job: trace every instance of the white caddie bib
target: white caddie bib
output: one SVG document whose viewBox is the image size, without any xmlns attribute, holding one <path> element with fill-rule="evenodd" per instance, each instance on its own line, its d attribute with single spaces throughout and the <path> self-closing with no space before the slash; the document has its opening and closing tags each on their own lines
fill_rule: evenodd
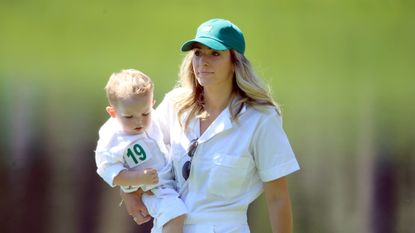
<svg viewBox="0 0 415 233">
<path fill-rule="evenodd" d="M 128 146 L 124 152 L 123 156 L 125 161 L 129 168 L 133 168 L 142 164 L 147 161 L 151 159 L 152 155 L 151 151 L 145 140 L 141 140 L 139 139 Z"/>
</svg>

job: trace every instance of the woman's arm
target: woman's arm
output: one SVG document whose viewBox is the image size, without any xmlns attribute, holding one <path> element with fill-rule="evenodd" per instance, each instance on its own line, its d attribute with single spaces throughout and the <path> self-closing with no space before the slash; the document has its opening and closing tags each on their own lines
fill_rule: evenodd
<svg viewBox="0 0 415 233">
<path fill-rule="evenodd" d="M 268 208 L 269 216 L 273 233 L 292 233 L 292 216 L 291 203 L 287 185 L 285 176 L 284 177 L 268 182 L 264 182 L 264 190 L 266 202 Z"/>
<path fill-rule="evenodd" d="M 147 209 L 143 203 L 141 199 L 141 197 L 144 192 L 141 188 L 136 191 L 131 193 L 126 193 L 120 190 L 120 194 L 122 199 L 125 204 L 128 214 L 133 217 L 134 221 L 138 224 L 140 225 L 147 222 L 151 220 L 151 216 L 149 214 Z"/>
</svg>

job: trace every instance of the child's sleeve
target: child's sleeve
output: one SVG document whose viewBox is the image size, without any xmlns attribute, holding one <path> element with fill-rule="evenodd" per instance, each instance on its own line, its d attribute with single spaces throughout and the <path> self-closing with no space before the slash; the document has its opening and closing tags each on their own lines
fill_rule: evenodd
<svg viewBox="0 0 415 233">
<path fill-rule="evenodd" d="M 97 167 L 97 172 L 100 177 L 107 183 L 112 187 L 115 187 L 114 183 L 114 179 L 121 171 L 126 169 L 124 166 L 124 161 L 121 153 L 116 153 L 110 149 L 117 145 L 118 141 L 114 141 L 114 138 L 118 138 L 114 134 L 114 127 L 113 122 L 110 118 L 99 130 L 99 138 L 97 143 L 97 147 L 95 151 L 95 160 Z"/>
<path fill-rule="evenodd" d="M 122 156 L 117 156 L 107 151 L 96 151 L 95 155 L 97 167 L 97 172 L 100 177 L 107 183 L 112 187 L 116 187 L 113 183 L 114 178 L 118 175 L 121 171 L 126 169 L 123 165 Z"/>
<path fill-rule="evenodd" d="M 99 138 L 96 149 L 95 154 L 95 159 L 97 167 L 97 172 L 100 177 L 107 183 L 112 187 L 116 187 L 113 183 L 114 178 L 123 170 L 125 170 L 123 158 L 121 153 L 116 153 L 111 150 L 116 142 L 113 142 L 113 138 L 115 138 L 112 132 L 108 129 L 110 125 L 107 123 L 99 130 Z"/>
</svg>

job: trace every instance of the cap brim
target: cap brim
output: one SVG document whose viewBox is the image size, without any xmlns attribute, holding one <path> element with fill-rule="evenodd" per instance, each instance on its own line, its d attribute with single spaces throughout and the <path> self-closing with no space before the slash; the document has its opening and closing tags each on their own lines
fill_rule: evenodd
<svg viewBox="0 0 415 233">
<path fill-rule="evenodd" d="M 181 48 L 181 51 L 186 52 L 184 51 L 189 51 L 193 49 L 195 43 L 200 43 L 214 50 L 219 50 L 217 51 L 226 50 L 230 49 L 228 48 L 220 42 L 216 40 L 210 38 L 202 37 L 198 38 L 196 38 L 192 40 L 190 40 L 184 43 Z"/>
</svg>

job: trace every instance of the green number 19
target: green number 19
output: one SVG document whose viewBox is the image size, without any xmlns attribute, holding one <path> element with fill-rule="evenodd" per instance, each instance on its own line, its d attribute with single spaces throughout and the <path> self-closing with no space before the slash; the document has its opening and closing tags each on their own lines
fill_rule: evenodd
<svg viewBox="0 0 415 233">
<path fill-rule="evenodd" d="M 133 151 L 129 148 L 127 152 L 127 156 L 132 158 L 133 159 L 135 164 L 138 164 L 138 161 L 136 157 L 137 156 L 140 161 L 144 161 L 146 158 L 146 154 L 144 150 L 139 144 L 135 144 L 133 147 Z"/>
</svg>

